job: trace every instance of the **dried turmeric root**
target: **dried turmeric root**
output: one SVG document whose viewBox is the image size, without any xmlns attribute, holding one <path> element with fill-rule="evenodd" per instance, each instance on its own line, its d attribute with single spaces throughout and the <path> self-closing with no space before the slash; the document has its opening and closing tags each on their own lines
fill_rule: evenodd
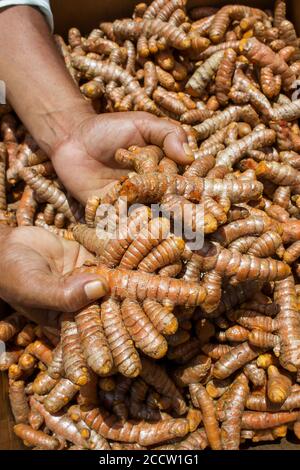
<svg viewBox="0 0 300 470">
<path fill-rule="evenodd" d="M 262 177 L 272 181 L 276 184 L 283 186 L 291 186 L 298 185 L 300 180 L 300 173 L 289 165 L 280 164 L 276 162 L 260 162 L 256 169 L 256 174 L 258 178 Z"/>
<path fill-rule="evenodd" d="M 282 76 L 283 87 L 286 91 L 290 90 L 296 78 L 292 71 L 285 61 L 277 54 L 268 47 L 267 45 L 263 44 L 254 37 L 249 39 L 242 42 L 240 48 L 242 54 L 246 56 L 251 62 L 262 67 L 270 67 L 274 74 Z"/>
<path fill-rule="evenodd" d="M 171 405 L 179 415 L 183 415 L 186 411 L 187 407 L 179 389 L 175 386 L 174 382 L 170 379 L 165 370 L 165 369 L 149 359 L 145 358 L 142 358 L 142 365 L 141 376 L 145 382 L 149 385 L 153 386 L 157 392 L 171 400 Z"/>
<path fill-rule="evenodd" d="M 201 179 L 195 178 L 186 178 L 178 175 L 166 175 L 158 173 L 154 173 L 150 175 L 140 175 L 134 176 L 122 184 L 121 196 L 126 196 L 129 203 L 153 203 L 160 202 L 166 192 L 186 197 L 188 199 L 192 199 L 199 202 L 203 194 L 207 195 L 213 198 L 222 196 L 226 196 L 233 203 L 246 202 L 253 199 L 258 199 L 262 192 L 263 188 L 262 184 L 256 181 L 236 179 L 235 178 L 224 180 L 212 178 L 205 178 Z"/>
<path fill-rule="evenodd" d="M 242 429 L 267 429 L 274 428 L 286 424 L 295 422 L 298 418 L 299 414 L 297 411 L 291 412 L 287 412 L 269 413 L 265 412 L 245 411 L 242 417 Z"/>
<path fill-rule="evenodd" d="M 43 372 L 41 371 L 36 377 L 33 382 L 32 387 L 33 392 L 39 395 L 45 395 L 49 393 L 54 387 L 58 381 L 58 379 L 54 379 L 49 375 L 47 371 Z"/>
<path fill-rule="evenodd" d="M 9 369 L 11 365 L 16 365 L 21 354 L 22 354 L 22 350 L 17 350 L 15 351 L 5 351 L 0 354 L 0 371 L 4 371 Z"/>
<path fill-rule="evenodd" d="M 172 264 L 179 260 L 185 246 L 184 240 L 178 237 L 170 236 L 165 240 L 163 241 L 146 256 L 138 265 L 138 269 L 145 272 L 153 272 L 167 265 Z"/>
<path fill-rule="evenodd" d="M 188 434 L 189 430 L 189 425 L 187 420 L 182 418 L 179 419 L 171 418 L 155 423 L 149 423 L 137 421 L 127 421 L 123 424 L 116 420 L 116 418 L 103 409 L 96 408 L 88 412 L 83 413 L 85 422 L 93 429 L 107 439 L 111 439 L 116 441 L 133 443 L 136 442 L 139 444 L 148 446 L 163 442 L 177 437 L 182 437 Z"/>
<path fill-rule="evenodd" d="M 208 394 L 204 386 L 200 384 L 191 384 L 189 387 L 191 398 L 193 404 L 196 408 L 200 408 L 207 437 L 210 447 L 214 450 L 221 450 L 222 446 L 219 426 L 218 425 L 213 402 L 211 398 Z"/>
<path fill-rule="evenodd" d="M 274 365 L 270 365 L 267 372 L 268 374 L 268 380 L 267 389 L 268 397 L 272 403 L 281 404 L 286 400 L 289 395 L 291 391 L 291 379 L 287 375 L 283 375 Z"/>
<path fill-rule="evenodd" d="M 206 234 L 213 233 L 216 229 L 218 224 L 216 218 L 210 213 L 205 212 L 204 205 L 191 203 L 188 199 L 183 196 L 171 194 L 168 194 L 162 198 L 162 209 L 173 217 L 175 225 L 185 224 L 184 228 L 189 234 L 203 231 Z"/>
<path fill-rule="evenodd" d="M 132 271 L 121 269 L 110 270 L 101 264 L 99 267 L 87 267 L 79 268 L 77 272 L 81 272 L 96 273 L 108 280 L 108 284 L 110 288 L 112 296 L 120 299 L 124 299 L 128 298 L 133 300 L 142 301 L 148 298 L 161 302 L 167 299 L 177 305 L 193 306 L 200 305 L 204 302 L 206 295 L 205 289 L 196 282 L 187 282 L 181 279 L 168 278 L 152 274 L 144 273 L 137 271 Z"/>
<path fill-rule="evenodd" d="M 211 41 L 215 43 L 219 43 L 223 38 L 231 22 L 235 20 L 240 21 L 245 17 L 252 16 L 257 17 L 257 20 L 262 20 L 266 19 L 266 14 L 262 10 L 256 9 L 241 5 L 228 5 L 221 8 L 216 14 L 214 18 L 209 32 Z"/>
<path fill-rule="evenodd" d="M 247 342 L 245 342 L 235 347 L 219 359 L 214 366 L 213 372 L 213 376 L 218 379 L 225 379 L 233 373 L 258 356 L 260 352 L 258 349 L 251 348 Z"/>
<path fill-rule="evenodd" d="M 219 274 L 231 277 L 230 282 L 234 284 L 248 280 L 256 280 L 267 281 L 284 279 L 289 276 L 290 270 L 287 264 L 274 260 L 271 258 L 261 259 L 246 255 L 241 255 L 238 251 L 234 251 L 213 247 L 211 256 L 204 257 L 202 267 L 203 271 L 208 271 L 212 269 Z"/>
<path fill-rule="evenodd" d="M 224 451 L 225 450 L 235 450 L 239 449 L 240 441 L 240 435 L 242 416 L 249 391 L 248 380 L 242 372 L 234 381 L 229 389 L 226 393 L 226 399 L 224 399 L 223 409 L 223 413 L 221 417 L 222 424 L 221 429 L 221 438 Z"/>
<path fill-rule="evenodd" d="M 6 342 L 10 340 L 13 336 L 21 330 L 24 324 L 24 320 L 23 317 L 16 313 L 15 313 L 11 315 L 10 315 L 0 322 L 0 340 L 4 342 Z"/>
<path fill-rule="evenodd" d="M 261 130 L 254 131 L 242 139 L 232 144 L 224 150 L 219 153 L 216 160 L 216 165 L 222 165 L 230 167 L 238 162 L 245 153 L 250 149 L 255 149 L 270 145 L 275 142 L 276 135 L 274 131 L 269 129 L 265 129 Z"/>
<path fill-rule="evenodd" d="M 189 48 L 190 44 L 190 41 L 186 34 L 180 29 L 170 23 L 156 19 L 143 20 L 138 22 L 127 20 L 116 20 L 113 24 L 113 30 L 115 35 L 121 39 L 126 39 L 130 37 L 132 38 L 141 36 L 141 31 L 145 37 L 148 38 L 154 35 L 158 35 L 158 34 L 164 38 L 167 44 L 177 49 L 182 50 Z"/>
<path fill-rule="evenodd" d="M 112 298 L 102 303 L 101 308 L 101 319 L 104 331 L 113 359 L 115 367 L 117 368 L 119 372 L 127 377 L 135 377 L 141 372 L 141 364 L 139 356 L 135 348 L 132 340 L 126 329 L 122 318 L 120 304 Z"/>
<path fill-rule="evenodd" d="M 18 424 L 14 426 L 14 433 L 21 439 L 22 439 L 24 444 L 29 447 L 38 447 L 39 449 L 52 450 L 57 450 L 60 445 L 59 441 L 55 437 L 51 436 L 39 430 L 34 430 L 31 426 L 24 424 Z"/>
<path fill-rule="evenodd" d="M 73 235 L 76 241 L 77 241 L 86 248 L 89 252 L 94 253 L 99 256 L 100 256 L 105 249 L 108 242 L 108 238 L 101 238 L 97 233 L 96 229 L 87 226 L 82 224 L 76 224 L 73 229 Z"/>
<path fill-rule="evenodd" d="M 49 429 L 57 436 L 83 448 L 88 448 L 88 444 L 82 436 L 72 419 L 65 414 L 60 415 L 60 414 L 55 415 L 48 412 L 43 404 L 38 401 L 32 396 L 30 398 L 30 404 L 33 410 L 37 411 L 43 418 L 48 429 Z"/>
<path fill-rule="evenodd" d="M 161 113 L 155 104 L 146 94 L 139 84 L 130 74 L 114 63 L 105 63 L 100 61 L 96 61 L 88 58 L 87 57 L 73 56 L 72 61 L 73 66 L 90 77 L 93 78 L 99 76 L 106 82 L 117 81 L 122 85 L 125 85 L 125 93 L 131 94 L 134 103 L 140 111 L 147 111 L 160 116 Z"/>
<path fill-rule="evenodd" d="M 137 348 L 144 352 L 147 355 L 156 359 L 163 357 L 167 351 L 167 343 L 164 337 L 159 333 L 146 315 L 141 306 L 135 301 L 127 299 L 123 301 L 121 309 L 123 322 L 126 328 L 134 342 Z"/>
<path fill-rule="evenodd" d="M 300 359 L 299 353 L 300 329 L 300 324 L 299 320 L 297 302 L 294 279 L 292 275 L 283 280 L 275 283 L 274 300 L 280 307 L 280 311 L 277 317 L 277 320 L 279 324 L 278 328 L 278 332 L 280 339 L 280 355 L 279 359 L 282 366 L 283 367 L 291 372 L 295 372 L 298 368 Z"/>
<path fill-rule="evenodd" d="M 103 323 L 101 319 L 100 308 L 97 304 L 92 304 L 76 314 L 75 319 L 78 330 L 80 340 L 80 344 L 86 361 L 88 365 L 96 374 L 103 375 L 107 375 L 112 370 L 113 364 L 113 360 L 109 346 L 103 330 Z"/>
<path fill-rule="evenodd" d="M 275 75 L 270 67 L 263 67 L 261 70 L 260 79 L 262 91 L 267 98 L 272 99 L 279 95 L 281 89 L 282 83 L 282 81 L 280 75 Z"/>
<path fill-rule="evenodd" d="M 41 341 L 38 340 L 32 343 L 26 348 L 28 353 L 32 355 L 47 366 L 52 362 L 52 358 L 53 358 L 51 349 L 45 344 Z"/>
<path fill-rule="evenodd" d="M 63 213 L 71 222 L 76 222 L 77 216 L 79 219 L 78 204 L 70 204 L 65 194 L 58 188 L 54 185 L 52 181 L 46 179 L 42 176 L 37 174 L 35 171 L 28 167 L 22 170 L 20 174 L 24 180 L 36 193 L 44 202 L 48 202 L 52 204 L 58 211 Z"/>
<path fill-rule="evenodd" d="M 218 69 L 222 60 L 224 55 L 224 51 L 219 51 L 214 54 L 208 59 L 197 69 L 188 82 L 186 86 L 186 89 L 190 95 L 195 96 L 201 96 L 210 80 Z"/>
<path fill-rule="evenodd" d="M 250 216 L 244 219 L 238 220 L 228 224 L 220 228 L 213 236 L 213 238 L 224 246 L 228 246 L 234 241 L 242 237 L 249 236 L 259 236 L 265 233 L 269 229 L 271 228 L 271 222 L 266 218 Z"/>
<path fill-rule="evenodd" d="M 87 366 L 80 347 L 79 335 L 73 315 L 67 314 L 63 314 L 61 321 L 61 340 L 63 356 L 63 365 L 65 372 L 67 378 L 76 384 L 83 386 L 88 382 L 89 378 Z"/>
<path fill-rule="evenodd" d="M 185 365 L 175 369 L 174 374 L 174 378 L 177 384 L 182 387 L 186 386 L 193 383 L 198 383 L 202 381 L 207 375 L 211 367 L 211 360 L 209 357 L 202 355 L 198 355 Z"/>
<path fill-rule="evenodd" d="M 29 410 L 28 401 L 27 397 L 25 393 L 25 385 L 24 381 L 15 381 L 10 384 L 9 389 L 9 398 L 12 411 L 14 418 L 16 423 L 28 423 Z"/>
<path fill-rule="evenodd" d="M 115 238 L 108 240 L 102 254 L 99 258 L 99 262 L 108 266 L 109 267 L 114 267 L 118 265 L 130 245 L 132 244 L 139 232 L 141 232 L 148 222 L 150 217 L 150 212 L 149 208 L 145 206 L 142 206 L 132 211 L 128 218 L 124 228 L 120 226 L 119 235 Z"/>
<path fill-rule="evenodd" d="M 129 148 L 129 150 L 121 149 L 118 150 L 115 155 L 115 160 L 121 165 L 127 168 L 133 169 L 139 174 L 144 174 L 151 173 L 157 171 L 157 166 L 163 155 L 162 151 L 159 147 L 153 146 L 148 146 L 144 148 L 134 146 Z"/>
<path fill-rule="evenodd" d="M 63 366 L 62 347 L 60 342 L 52 352 L 52 361 L 49 363 L 47 371 L 50 376 L 54 379 L 59 379 L 63 374 Z"/>
<path fill-rule="evenodd" d="M 122 258 L 120 264 L 119 263 L 120 268 L 131 269 L 136 268 L 146 255 L 156 246 L 164 239 L 166 238 L 168 234 L 170 229 L 170 225 L 168 220 L 164 218 L 158 218 L 150 221 L 149 226 L 142 230 L 135 239 L 129 247 Z"/>
<path fill-rule="evenodd" d="M 44 405 L 47 411 L 52 414 L 56 413 L 70 402 L 75 395 L 79 391 L 79 386 L 75 384 L 69 380 L 62 377 L 59 381 L 49 393 L 46 397 L 44 401 Z"/>
<path fill-rule="evenodd" d="M 165 307 L 158 302 L 150 299 L 146 299 L 143 303 L 143 307 L 144 311 L 158 332 L 164 335 L 173 335 L 177 331 L 178 327 L 178 322 L 176 317 Z"/>
<path fill-rule="evenodd" d="M 233 49 L 227 49 L 225 52 L 217 72 L 215 81 L 216 85 L 216 96 L 219 103 L 224 106 L 228 103 L 229 99 L 228 95 L 231 88 L 231 85 L 234 72 L 237 55 Z"/>
</svg>

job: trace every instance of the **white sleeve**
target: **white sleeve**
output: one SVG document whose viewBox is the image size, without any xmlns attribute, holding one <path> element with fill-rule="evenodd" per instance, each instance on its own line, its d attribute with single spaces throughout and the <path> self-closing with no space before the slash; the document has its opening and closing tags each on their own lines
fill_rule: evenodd
<svg viewBox="0 0 300 470">
<path fill-rule="evenodd" d="M 27 5 L 34 6 L 40 9 L 40 10 L 45 16 L 50 27 L 52 32 L 53 32 L 54 27 L 53 16 L 51 10 L 50 4 L 50 0 L 0 0 L 0 12 L 2 7 L 3 8 L 16 5 Z"/>
</svg>

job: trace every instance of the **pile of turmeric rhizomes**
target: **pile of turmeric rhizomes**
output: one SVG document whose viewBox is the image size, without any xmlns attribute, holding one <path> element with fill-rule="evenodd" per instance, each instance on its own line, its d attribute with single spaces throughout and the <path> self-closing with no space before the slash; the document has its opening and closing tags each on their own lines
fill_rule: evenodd
<svg viewBox="0 0 300 470">
<path fill-rule="evenodd" d="M 78 241 L 97 257 L 97 263 L 87 263 L 79 270 L 98 273 L 108 281 L 109 296 L 74 314 L 61 314 L 61 331 L 32 324 L 16 311 L 0 322 L 0 339 L 7 343 L 7 352 L 1 355 L 0 368 L 8 371 L 10 402 L 16 422 L 15 432 L 28 446 L 38 449 L 237 449 L 245 442 L 273 441 L 285 437 L 289 429 L 300 439 L 300 318 L 299 314 L 300 196 L 300 131 L 297 120 L 300 116 L 300 100 L 294 100 L 295 83 L 300 74 L 300 46 L 293 24 L 286 19 L 285 1 L 277 0 L 274 12 L 236 5 L 219 9 L 198 7 L 186 15 L 185 0 L 156 0 L 149 6 L 137 4 L 132 18 L 102 24 L 85 38 L 75 27 L 70 30 L 68 46 L 60 36 L 55 39 L 73 79 L 98 112 L 142 110 L 179 121 L 186 132 L 189 148 L 196 160 L 188 167 L 180 168 L 156 146 L 118 150 L 115 160 L 132 171 L 101 199 L 92 197 L 84 208 L 70 198 L 55 175 L 52 165 L 8 107 L 1 106 L 0 199 L 1 223 L 13 226 L 36 225 L 67 239 Z M 103 224 L 105 203 L 114 206 L 118 217 L 120 199 L 126 197 L 129 204 L 128 229 L 120 229 L 118 238 L 111 238 L 109 220 Z M 204 233 L 204 245 L 192 251 L 190 241 L 174 232 L 175 222 L 183 221 L 191 231 Z M 152 204 L 160 204 L 163 214 L 155 217 L 149 209 Z"/>
</svg>

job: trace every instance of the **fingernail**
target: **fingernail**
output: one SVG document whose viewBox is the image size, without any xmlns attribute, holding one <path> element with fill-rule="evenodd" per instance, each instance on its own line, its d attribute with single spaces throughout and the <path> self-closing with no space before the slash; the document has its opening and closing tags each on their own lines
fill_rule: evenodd
<svg viewBox="0 0 300 470">
<path fill-rule="evenodd" d="M 189 157 L 193 158 L 194 156 L 193 152 L 187 143 L 183 143 L 183 149 L 186 155 Z"/>
<path fill-rule="evenodd" d="M 100 281 L 95 280 L 86 284 L 84 287 L 85 292 L 89 300 L 95 300 L 104 296 L 107 292 L 107 290 L 103 283 Z"/>
</svg>

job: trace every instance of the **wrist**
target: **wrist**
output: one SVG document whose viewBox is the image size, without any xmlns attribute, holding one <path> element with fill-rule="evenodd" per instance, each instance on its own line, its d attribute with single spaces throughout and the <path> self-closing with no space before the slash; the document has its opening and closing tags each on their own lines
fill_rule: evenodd
<svg viewBox="0 0 300 470">
<path fill-rule="evenodd" d="M 36 140 L 40 148 L 45 151 L 50 158 L 63 144 L 71 140 L 76 131 L 83 121 L 90 118 L 95 115 L 95 113 L 90 104 L 80 96 L 69 103 L 64 103 L 64 107 L 51 110 L 41 113 L 36 121 L 39 123 L 37 129 L 35 129 Z"/>
</svg>

